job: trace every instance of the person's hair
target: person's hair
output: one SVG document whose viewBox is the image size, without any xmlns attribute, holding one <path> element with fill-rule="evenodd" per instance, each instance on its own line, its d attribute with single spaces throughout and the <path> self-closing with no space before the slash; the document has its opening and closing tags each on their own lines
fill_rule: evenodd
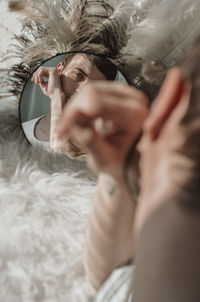
<svg viewBox="0 0 200 302">
<path fill-rule="evenodd" d="M 193 46 L 188 52 L 182 62 L 180 66 L 182 70 L 183 77 L 191 83 L 191 91 L 188 109 L 181 122 L 181 132 L 182 130 L 185 138 L 183 146 L 178 151 L 192 161 L 193 165 L 191 179 L 181 189 L 180 196 L 181 202 L 185 204 L 192 209 L 200 210 L 200 202 L 199 198 L 200 194 L 200 36 L 196 42 Z"/>
<path fill-rule="evenodd" d="M 91 63 L 93 63 L 101 73 L 105 76 L 107 80 L 114 81 L 116 77 L 117 73 L 117 67 L 111 62 L 107 59 L 101 56 L 96 55 L 87 53 L 72 52 L 74 53 L 67 53 L 63 61 L 64 68 L 65 68 L 72 58 L 78 54 L 85 54 Z"/>
</svg>

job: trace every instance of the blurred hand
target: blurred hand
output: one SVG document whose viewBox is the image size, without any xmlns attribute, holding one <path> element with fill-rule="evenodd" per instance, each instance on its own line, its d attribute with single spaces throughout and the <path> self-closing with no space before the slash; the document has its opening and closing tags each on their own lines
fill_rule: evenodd
<svg viewBox="0 0 200 302">
<path fill-rule="evenodd" d="M 91 168 L 100 172 L 106 173 L 116 177 L 120 177 L 124 175 L 124 164 L 128 153 L 132 145 L 137 139 L 141 133 L 143 123 L 148 111 L 147 106 L 148 101 L 145 95 L 141 92 L 134 88 L 122 83 L 94 82 L 84 86 L 81 90 L 70 99 L 69 103 L 65 106 L 63 115 L 57 128 L 57 132 L 60 137 L 70 138 L 85 150 L 88 155 L 88 163 Z"/>
<path fill-rule="evenodd" d="M 36 85 L 40 85 L 41 91 L 42 89 L 43 94 L 51 98 L 57 89 L 58 90 L 61 92 L 63 92 L 62 91 L 60 79 L 60 76 L 58 71 L 56 67 L 45 67 L 41 66 L 33 75 L 32 80 Z M 46 77 L 46 81 L 45 79 Z"/>
</svg>

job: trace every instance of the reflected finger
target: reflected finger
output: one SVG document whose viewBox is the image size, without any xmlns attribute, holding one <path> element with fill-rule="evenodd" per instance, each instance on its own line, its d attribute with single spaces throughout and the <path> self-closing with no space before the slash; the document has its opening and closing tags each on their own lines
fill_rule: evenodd
<svg viewBox="0 0 200 302">
<path fill-rule="evenodd" d="M 34 73 L 32 77 L 31 81 L 36 84 L 36 74 Z"/>
<path fill-rule="evenodd" d="M 50 73 L 48 73 L 50 72 L 46 70 L 42 70 L 42 72 L 41 70 L 37 76 L 38 81 L 39 85 L 41 83 L 46 83 L 48 81 Z M 45 82 L 44 79 L 47 79 Z"/>
</svg>

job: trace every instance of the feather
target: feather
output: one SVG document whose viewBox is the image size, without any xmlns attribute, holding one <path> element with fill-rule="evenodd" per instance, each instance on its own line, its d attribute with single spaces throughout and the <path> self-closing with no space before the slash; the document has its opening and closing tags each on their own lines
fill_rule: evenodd
<svg viewBox="0 0 200 302">
<path fill-rule="evenodd" d="M 15 41 L 7 55 L 13 54 L 19 59 L 20 63 L 13 66 L 9 72 L 16 95 L 19 95 L 28 76 L 42 61 L 59 53 L 70 51 L 86 51 L 107 57 L 125 74 L 131 84 L 145 92 L 152 99 L 159 88 L 166 73 L 166 69 L 179 61 L 184 51 L 199 33 L 199 19 L 200 5 L 197 0 L 182 0 L 177 3 L 173 0 L 134 0 L 127 1 L 119 0 L 9 0 L 9 10 L 20 13 L 23 25 L 23 31 L 21 35 L 15 37 Z"/>
<path fill-rule="evenodd" d="M 132 51 L 137 56 L 139 56 L 149 60 L 160 61 L 168 67 L 169 67 L 177 63 L 181 58 L 187 47 L 197 38 L 200 33 L 200 2 L 197 0 L 184 0 L 180 1 L 168 0 L 163 0 L 159 1 L 155 1 L 147 10 L 146 17 L 136 24 L 135 28 L 131 33 L 131 37 L 129 45 L 127 45 L 126 51 Z"/>
<path fill-rule="evenodd" d="M 42 61 L 59 53 L 70 51 L 86 51 L 109 58 L 120 67 L 124 65 L 124 60 L 121 58 L 122 50 L 127 43 L 127 30 L 131 17 L 133 4 L 131 0 L 125 3 L 123 0 L 114 0 L 110 1 L 104 0 L 56 0 L 52 1 L 46 0 L 9 0 L 9 10 L 20 13 L 23 25 L 23 31 L 21 35 L 15 37 L 14 43 L 9 51 L 9 55 L 13 54 L 19 59 L 20 63 L 13 66 L 9 72 L 11 76 L 17 83 L 12 82 L 15 88 L 15 95 L 19 95 L 26 80 L 29 75 Z"/>
<path fill-rule="evenodd" d="M 19 5 L 17 0 L 12 0 L 8 2 L 10 10 L 18 11 L 26 17 L 22 17 L 24 25 L 35 22 L 44 31 L 39 35 L 41 45 L 45 45 L 48 49 L 53 48 L 52 43 L 57 50 L 57 52 L 63 52 L 76 47 L 77 48 L 83 50 L 85 46 L 88 48 L 89 43 L 96 43 L 104 48 L 104 52 L 115 55 L 127 42 L 126 36 L 124 32 L 125 24 L 127 24 L 127 17 L 128 9 L 126 12 L 126 18 L 121 18 L 120 12 L 125 11 L 122 9 L 117 9 L 118 5 L 113 7 L 106 1 L 94 0 L 73 0 L 67 1 L 59 0 L 50 2 L 46 0 L 41 1 L 37 0 L 21 0 Z M 39 43 L 37 43 L 37 48 L 39 48 Z M 130 18 L 130 9 L 129 11 L 129 20 Z M 117 16 L 114 15 L 117 10 Z"/>
</svg>

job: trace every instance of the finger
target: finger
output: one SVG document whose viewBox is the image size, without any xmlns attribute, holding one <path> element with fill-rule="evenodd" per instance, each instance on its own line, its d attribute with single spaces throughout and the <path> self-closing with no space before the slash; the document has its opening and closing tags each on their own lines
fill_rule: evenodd
<svg viewBox="0 0 200 302">
<path fill-rule="evenodd" d="M 70 138 L 72 138 L 73 142 L 74 142 L 78 145 L 83 147 L 86 148 L 92 143 L 95 138 L 94 129 L 93 129 L 90 127 L 83 127 L 85 128 L 76 125 L 76 126 L 73 127 L 70 133 Z"/>
<path fill-rule="evenodd" d="M 38 74 L 37 73 L 35 74 L 33 79 L 35 84 L 37 85 L 41 84 L 39 82 Z"/>
<path fill-rule="evenodd" d="M 61 119 L 60 126 L 57 132 L 61 135 L 68 135 L 68 133 L 75 123 L 79 124 L 79 119 L 83 114 L 84 118 L 93 119 L 100 117 L 106 120 L 111 120 L 119 127 L 129 127 L 129 123 L 135 123 L 135 119 L 137 120 L 142 115 L 146 115 L 147 107 L 138 97 L 134 97 L 132 93 L 130 98 L 125 95 L 122 99 L 120 94 L 114 95 L 109 93 L 111 85 L 107 85 L 109 84 L 102 82 L 97 85 L 105 84 L 106 86 L 103 85 L 101 89 L 97 88 L 96 84 L 94 85 L 88 85 L 87 87 L 83 88 L 81 92 L 72 97 L 67 106 L 65 106 L 64 112 Z M 108 87 L 108 91 L 104 91 L 102 94 L 100 90 Z M 121 89 L 122 84 L 116 86 Z M 113 91 L 113 87 L 117 87 L 113 84 L 111 91 Z"/>
<path fill-rule="evenodd" d="M 87 160 L 88 165 L 91 169 L 99 171 L 104 171 L 105 173 L 108 168 L 110 172 L 112 168 L 111 165 L 115 166 L 117 162 L 118 165 L 119 163 L 117 158 L 116 149 L 114 153 L 113 150 L 113 146 L 111 145 L 105 140 L 100 136 L 97 135 L 93 141 L 89 144 L 86 151 L 88 155 Z"/>
<path fill-rule="evenodd" d="M 36 74 L 34 73 L 32 77 L 32 80 L 31 81 L 37 85 L 36 78 Z"/>
<path fill-rule="evenodd" d="M 79 93 L 73 96 L 68 104 L 65 111 L 69 110 L 71 108 L 77 108 L 81 111 L 87 114 L 95 116 L 96 115 L 101 115 L 105 118 L 108 118 L 113 115 L 113 117 L 118 110 L 123 109 L 123 107 L 129 106 L 135 106 L 135 103 L 137 103 L 141 106 L 147 107 L 146 103 L 147 103 L 146 98 L 143 94 L 135 89 L 131 88 L 130 89 L 132 93 L 126 93 L 128 86 L 121 84 L 109 84 L 106 82 L 97 82 L 90 84 L 84 86 Z"/>
<path fill-rule="evenodd" d="M 102 124 L 103 123 L 103 119 L 102 118 L 98 116 L 96 119 L 94 115 L 92 116 L 88 115 L 78 110 L 74 109 L 74 110 L 67 111 L 63 116 L 57 127 L 56 131 L 58 136 L 60 137 L 64 136 L 67 137 L 71 134 L 72 129 L 76 126 L 80 126 L 85 127 L 91 126 L 93 122 L 93 127 L 103 136 L 105 136 L 111 133 L 111 130 L 113 134 L 114 124 L 114 123 L 110 121 L 107 122 L 106 127 Z M 112 123 L 112 130 L 109 126 L 110 123 Z M 100 126 L 100 122 L 101 120 L 101 125 Z"/>
<path fill-rule="evenodd" d="M 44 83 L 38 85 L 40 86 L 40 87 L 44 94 L 45 93 L 46 95 L 47 89 L 47 84 L 42 84 Z"/>
<path fill-rule="evenodd" d="M 63 118 L 67 123 L 68 115 L 71 115 L 71 111 L 78 111 L 93 118 L 101 117 L 106 120 L 110 119 L 117 122 L 122 122 L 123 119 L 132 116 L 133 118 L 134 111 L 138 112 L 138 109 L 147 110 L 147 107 L 142 104 L 139 100 L 134 98 L 118 99 L 116 97 L 108 95 L 103 96 L 101 95 L 96 96 L 88 93 L 86 94 L 79 94 L 79 96 L 73 97 L 71 99 L 68 103 L 64 110 L 63 114 Z"/>
<path fill-rule="evenodd" d="M 136 98 L 140 100 L 145 104 L 148 105 L 148 97 L 141 91 L 127 84 L 118 82 L 100 81 L 94 81 L 96 82 L 92 84 L 98 91 L 99 89 L 99 93 L 104 94 L 104 93 L 119 97 L 119 98 L 124 97 Z"/>
<path fill-rule="evenodd" d="M 91 126 L 92 118 L 79 111 L 75 110 L 74 110 L 62 117 L 57 126 L 55 130 L 59 138 L 60 137 L 64 137 L 68 138 L 74 126 L 88 127 Z"/>
<path fill-rule="evenodd" d="M 36 84 L 39 84 L 43 76 L 44 78 L 45 76 L 48 77 L 49 75 L 50 69 L 45 67 L 41 67 L 37 69 L 38 70 L 34 72 L 33 75 L 32 79 L 34 80 Z"/>
<path fill-rule="evenodd" d="M 105 137 L 105 138 L 112 135 L 112 136 L 118 132 L 118 130 L 116 126 L 112 120 L 107 120 L 107 121 L 102 119 L 101 117 L 96 117 L 98 118 L 94 119 L 93 124 L 95 130 L 101 137 Z"/>
<path fill-rule="evenodd" d="M 72 127 L 76 124 L 89 123 L 95 123 L 95 125 L 98 129 L 100 135 L 107 137 L 108 135 L 112 135 L 117 131 L 121 131 L 126 130 L 134 132 L 140 127 L 146 117 L 148 113 L 147 108 L 140 105 L 139 103 L 130 101 L 127 105 L 121 103 L 117 103 L 111 102 L 111 104 L 107 103 L 105 107 L 101 104 L 101 108 L 95 108 L 95 110 L 91 110 L 92 105 L 88 106 L 87 110 L 76 108 L 71 107 L 71 108 L 66 107 L 60 121 L 59 127 L 60 135 L 64 135 L 68 133 Z"/>
<path fill-rule="evenodd" d="M 176 66 L 169 71 L 162 87 L 158 96 L 155 101 L 149 116 L 144 126 L 144 130 L 148 132 L 149 130 L 151 133 L 152 139 L 156 138 L 157 137 L 159 132 L 162 127 L 161 126 L 168 118 L 178 102 L 180 101 L 181 95 L 182 95 L 184 86 L 181 72 Z"/>
<path fill-rule="evenodd" d="M 87 160 L 87 161 L 89 165 L 92 169 L 97 169 L 102 168 L 107 166 L 111 159 L 113 160 L 113 151 L 111 146 L 97 133 L 95 131 L 92 127 L 88 128 L 88 127 L 84 128 L 82 127 L 76 126 L 71 133 L 71 137 L 75 143 L 85 150 L 86 154 L 88 155 Z"/>
<path fill-rule="evenodd" d="M 75 108 L 66 109 L 59 122 L 58 126 L 56 130 L 57 131 L 57 135 L 61 137 L 64 136 L 68 137 L 72 128 L 76 125 L 87 127 L 85 126 L 91 126 L 92 123 L 98 133 L 105 137 L 112 135 L 117 131 L 129 130 L 127 132 L 137 132 L 140 127 L 142 126 L 143 122 L 147 115 L 147 110 L 136 104 L 137 105 L 126 107 L 117 108 L 111 105 L 110 112 L 106 108 L 102 115 L 100 111 L 95 114 L 93 114 L 86 112 L 86 113 Z"/>
<path fill-rule="evenodd" d="M 50 75 L 51 74 L 49 70 L 42 70 L 38 73 L 37 77 L 38 81 L 39 84 L 43 83 L 47 83 L 44 81 L 44 77 L 48 79 L 49 79 Z"/>
</svg>

